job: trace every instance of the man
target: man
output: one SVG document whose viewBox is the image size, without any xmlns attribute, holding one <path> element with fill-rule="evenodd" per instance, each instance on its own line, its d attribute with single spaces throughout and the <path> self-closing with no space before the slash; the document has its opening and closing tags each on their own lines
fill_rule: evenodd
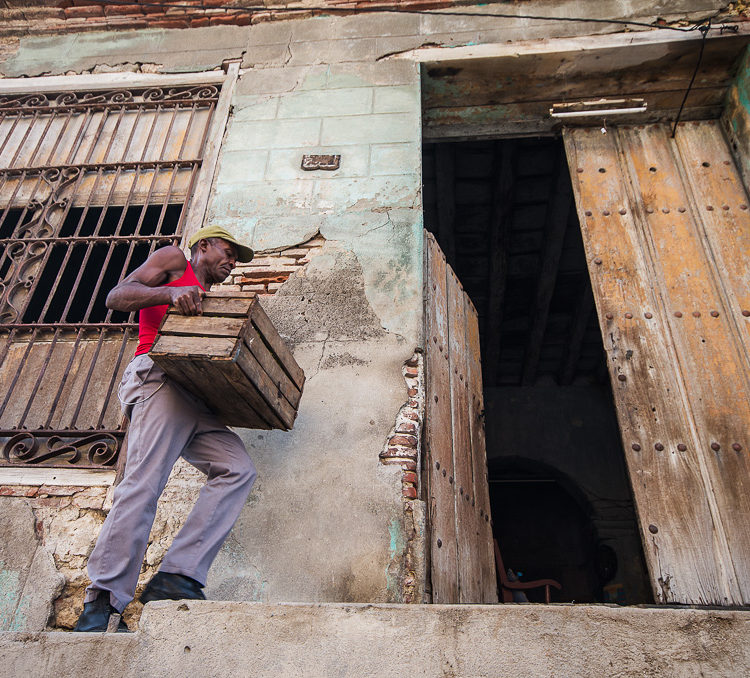
<svg viewBox="0 0 750 678">
<path fill-rule="evenodd" d="M 121 311 L 139 310 L 139 343 L 135 356 L 124 372 L 119 391 L 123 411 L 130 421 L 127 456 L 123 481 L 115 488 L 113 504 L 87 565 L 91 583 L 87 589 L 83 611 L 74 630 L 79 631 L 106 631 L 111 614 L 121 613 L 133 597 L 159 497 L 175 462 L 181 456 L 208 476 L 187 521 L 174 540 L 159 569 L 139 597 L 142 602 L 166 599 L 206 599 L 202 591 L 209 567 L 241 511 L 257 474 L 240 438 L 221 423 L 199 399 L 171 381 L 147 355 L 169 303 L 186 315 L 201 314 L 201 302 L 211 284 L 225 280 L 237 261 L 250 262 L 254 253 L 222 228 L 211 226 L 199 230 L 189 241 L 192 259 L 188 262 L 180 249 L 172 245 L 158 250 L 108 293 L 107 307 Z M 121 619 L 117 631 L 129 630 Z"/>
</svg>

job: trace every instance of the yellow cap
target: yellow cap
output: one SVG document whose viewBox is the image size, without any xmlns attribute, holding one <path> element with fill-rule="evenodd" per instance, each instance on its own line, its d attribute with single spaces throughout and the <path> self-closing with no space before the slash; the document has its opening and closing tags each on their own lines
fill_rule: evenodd
<svg viewBox="0 0 750 678">
<path fill-rule="evenodd" d="M 250 262 L 254 258 L 254 253 L 252 249 L 238 242 L 233 235 L 223 228 L 219 226 L 212 225 L 200 229 L 188 240 L 188 248 L 192 248 L 200 239 L 219 238 L 233 244 L 237 247 L 238 254 L 237 261 L 244 263 Z"/>
</svg>

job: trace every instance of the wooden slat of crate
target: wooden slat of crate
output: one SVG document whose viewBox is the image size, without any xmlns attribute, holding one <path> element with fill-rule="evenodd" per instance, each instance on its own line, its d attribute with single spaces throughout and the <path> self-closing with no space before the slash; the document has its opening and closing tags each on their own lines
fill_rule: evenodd
<svg viewBox="0 0 750 678">
<path fill-rule="evenodd" d="M 275 428 L 288 429 L 292 427 L 304 382 L 304 373 L 260 306 L 254 293 L 211 292 L 203 299 L 201 316 L 183 316 L 170 307 L 150 355 L 173 378 L 185 388 L 197 395 L 229 425 L 267 429 Z"/>
</svg>

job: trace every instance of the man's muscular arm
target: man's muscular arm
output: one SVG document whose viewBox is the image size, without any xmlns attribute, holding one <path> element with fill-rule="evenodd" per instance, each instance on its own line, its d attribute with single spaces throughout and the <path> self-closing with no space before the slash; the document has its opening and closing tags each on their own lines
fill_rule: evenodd
<svg viewBox="0 0 750 678">
<path fill-rule="evenodd" d="M 206 294 L 199 286 L 174 287 L 164 287 L 162 286 L 181 277 L 186 269 L 187 261 L 181 250 L 174 246 L 168 246 L 156 251 L 139 267 L 127 276 L 109 292 L 105 303 L 109 309 L 128 312 L 155 305 L 174 304 L 185 315 L 201 314 L 201 300 Z"/>
</svg>

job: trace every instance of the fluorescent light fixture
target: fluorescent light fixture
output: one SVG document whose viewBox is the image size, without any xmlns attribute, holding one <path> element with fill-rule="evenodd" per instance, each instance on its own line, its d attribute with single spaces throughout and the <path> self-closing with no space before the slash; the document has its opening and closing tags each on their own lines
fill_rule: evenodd
<svg viewBox="0 0 750 678">
<path fill-rule="evenodd" d="M 551 117 L 562 118 L 585 117 L 609 117 L 615 115 L 623 115 L 646 112 L 647 104 L 644 99 L 638 98 L 636 99 L 602 99 L 591 101 L 564 103 L 556 103 L 549 110 Z"/>
</svg>

